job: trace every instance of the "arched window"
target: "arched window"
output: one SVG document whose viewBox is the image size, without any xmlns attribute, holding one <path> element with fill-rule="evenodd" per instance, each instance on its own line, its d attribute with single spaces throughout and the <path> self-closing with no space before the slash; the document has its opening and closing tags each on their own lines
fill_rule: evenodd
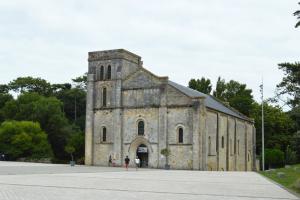
<svg viewBox="0 0 300 200">
<path fill-rule="evenodd" d="M 101 66 L 100 71 L 100 80 L 104 80 L 104 68 L 105 67 Z"/>
<path fill-rule="evenodd" d="M 223 149 L 224 147 L 224 136 L 222 136 L 221 144 L 222 143 L 221 145 Z"/>
<path fill-rule="evenodd" d="M 211 155 L 212 155 L 211 142 L 211 138 L 209 135 L 208 140 L 208 154 Z"/>
<path fill-rule="evenodd" d="M 249 151 L 247 155 L 248 160 L 247 158 L 248 162 L 249 162 L 250 158 L 249 155 Z"/>
<path fill-rule="evenodd" d="M 102 95 L 102 103 L 103 107 L 106 107 L 107 101 L 107 92 L 106 88 L 103 88 Z"/>
<path fill-rule="evenodd" d="M 96 79 L 97 81 L 100 80 L 100 69 L 98 68 L 96 68 Z"/>
<path fill-rule="evenodd" d="M 178 143 L 183 143 L 183 128 L 180 127 L 178 130 Z"/>
<path fill-rule="evenodd" d="M 103 127 L 102 130 L 102 141 L 105 142 L 106 142 L 106 138 L 107 140 L 106 135 L 107 137 L 106 132 L 106 127 Z"/>
<path fill-rule="evenodd" d="M 144 121 L 139 121 L 138 124 L 138 135 L 144 135 Z"/>
<path fill-rule="evenodd" d="M 107 79 L 110 80 L 111 78 L 111 67 L 112 66 L 108 65 L 107 72 Z"/>
</svg>

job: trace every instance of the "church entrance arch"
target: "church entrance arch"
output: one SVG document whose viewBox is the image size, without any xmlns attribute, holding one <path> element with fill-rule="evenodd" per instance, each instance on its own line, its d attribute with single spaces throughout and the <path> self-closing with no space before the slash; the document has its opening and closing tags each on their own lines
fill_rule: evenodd
<svg viewBox="0 0 300 200">
<path fill-rule="evenodd" d="M 136 151 L 136 155 L 140 160 L 140 167 L 144 168 L 148 167 L 148 149 L 146 145 L 142 144 L 138 146 Z"/>
</svg>

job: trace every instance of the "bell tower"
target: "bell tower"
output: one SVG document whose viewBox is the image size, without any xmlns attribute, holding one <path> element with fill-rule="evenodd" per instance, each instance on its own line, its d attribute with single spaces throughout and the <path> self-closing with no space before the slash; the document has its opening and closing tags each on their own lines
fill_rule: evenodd
<svg viewBox="0 0 300 200">
<path fill-rule="evenodd" d="M 88 165 L 94 165 L 93 158 L 97 152 L 96 145 L 104 145 L 108 146 L 111 145 L 111 148 L 107 148 L 108 154 L 112 154 L 114 156 L 117 165 L 121 165 L 123 160 L 122 155 L 122 94 L 121 95 L 122 81 L 128 76 L 138 70 L 142 65 L 141 57 L 123 49 L 116 49 L 113 50 L 89 52 L 88 57 L 88 72 L 87 95 L 86 117 L 85 154 L 85 163 Z M 101 136 L 101 127 L 105 127 L 105 136 L 107 139 L 106 143 L 96 144 Z"/>
</svg>

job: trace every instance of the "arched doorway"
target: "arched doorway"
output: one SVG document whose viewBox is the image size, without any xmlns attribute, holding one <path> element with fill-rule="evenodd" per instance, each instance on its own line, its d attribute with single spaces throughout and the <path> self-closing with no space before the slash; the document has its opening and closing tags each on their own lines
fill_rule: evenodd
<svg viewBox="0 0 300 200">
<path fill-rule="evenodd" d="M 140 167 L 144 168 L 148 167 L 148 149 L 146 145 L 142 144 L 138 146 L 136 152 L 136 157 L 137 155 L 140 160 Z"/>
</svg>

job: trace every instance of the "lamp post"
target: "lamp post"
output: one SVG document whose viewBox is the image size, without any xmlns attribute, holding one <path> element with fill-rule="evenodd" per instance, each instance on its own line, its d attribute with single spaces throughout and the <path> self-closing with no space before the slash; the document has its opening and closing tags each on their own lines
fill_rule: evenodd
<svg viewBox="0 0 300 200">
<path fill-rule="evenodd" d="M 263 86 L 263 80 L 262 78 L 261 91 L 261 107 L 262 105 L 261 112 L 262 122 L 261 126 L 262 134 L 262 171 L 266 170 L 265 169 L 265 161 L 264 146 L 264 101 Z"/>
</svg>

